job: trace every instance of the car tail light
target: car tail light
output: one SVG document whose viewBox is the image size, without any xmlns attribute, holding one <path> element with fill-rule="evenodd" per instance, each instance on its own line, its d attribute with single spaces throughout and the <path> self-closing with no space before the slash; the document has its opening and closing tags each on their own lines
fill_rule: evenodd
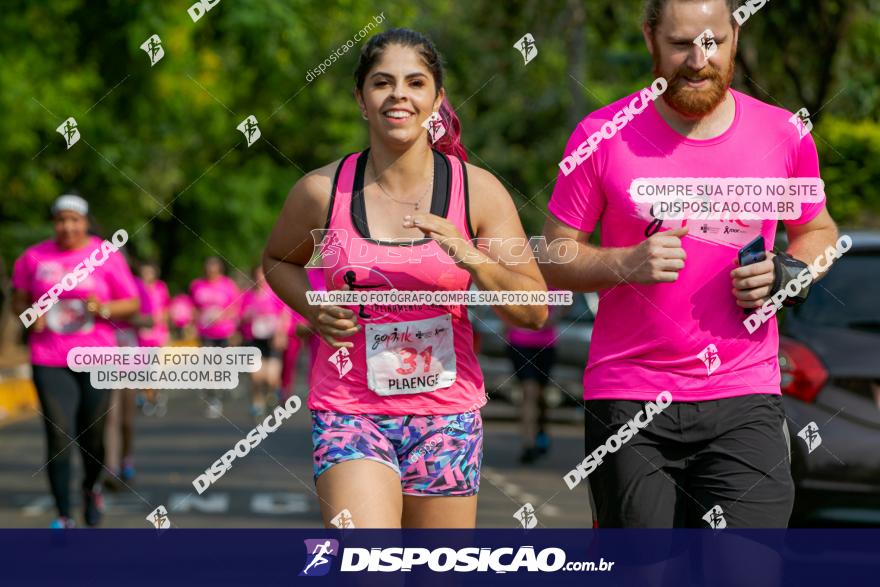
<svg viewBox="0 0 880 587">
<path fill-rule="evenodd" d="M 819 392 L 828 380 L 828 372 L 814 353 L 806 346 L 791 339 L 783 337 L 780 341 L 779 360 L 781 376 L 781 387 L 783 393 L 797 398 L 805 402 L 812 403 Z"/>
</svg>

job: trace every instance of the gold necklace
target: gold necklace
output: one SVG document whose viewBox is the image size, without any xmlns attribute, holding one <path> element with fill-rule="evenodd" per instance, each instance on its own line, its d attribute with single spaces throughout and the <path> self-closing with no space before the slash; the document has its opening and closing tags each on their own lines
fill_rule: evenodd
<svg viewBox="0 0 880 587">
<path fill-rule="evenodd" d="M 431 178 L 427 185 L 425 190 L 418 200 L 414 202 L 402 201 L 392 196 L 382 185 L 379 181 L 379 176 L 376 172 L 374 161 L 372 158 L 372 152 L 367 156 L 373 173 L 375 181 L 382 191 L 388 198 L 397 203 L 407 205 L 414 206 L 414 210 L 419 211 L 421 201 L 433 185 L 434 181 L 434 177 L 433 164 L 432 169 Z M 432 158 L 432 164 L 433 162 L 433 156 Z"/>
</svg>

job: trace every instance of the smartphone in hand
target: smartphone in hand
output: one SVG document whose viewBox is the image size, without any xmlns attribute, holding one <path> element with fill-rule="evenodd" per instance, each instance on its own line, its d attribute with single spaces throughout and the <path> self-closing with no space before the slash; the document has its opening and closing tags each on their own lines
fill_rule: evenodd
<svg viewBox="0 0 880 587">
<path fill-rule="evenodd" d="M 743 266 L 766 260 L 765 240 L 761 234 L 744 246 L 738 252 L 738 257 L 739 265 Z M 744 308 L 744 313 L 747 314 L 751 313 L 752 309 Z"/>
<path fill-rule="evenodd" d="M 739 265 L 743 266 L 766 260 L 765 240 L 761 234 L 744 246 L 738 251 L 738 257 Z"/>
</svg>

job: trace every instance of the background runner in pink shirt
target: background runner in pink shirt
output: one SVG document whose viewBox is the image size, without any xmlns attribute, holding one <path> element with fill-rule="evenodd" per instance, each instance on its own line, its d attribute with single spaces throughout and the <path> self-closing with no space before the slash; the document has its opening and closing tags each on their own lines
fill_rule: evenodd
<svg viewBox="0 0 880 587">
<path fill-rule="evenodd" d="M 217 259 L 212 257 L 206 260 L 205 265 L 206 276 L 193 281 L 190 286 L 190 295 L 197 313 L 196 317 L 197 331 L 200 339 L 228 343 L 228 338 L 235 332 L 239 315 L 240 291 L 233 280 L 222 274 L 222 263 Z"/>
<path fill-rule="evenodd" d="M 185 331 L 194 326 L 194 321 L 195 309 L 190 297 L 185 293 L 179 293 L 171 298 L 168 307 L 169 319 L 174 332 L 175 338 L 182 339 L 191 336 Z"/>
<path fill-rule="evenodd" d="M 139 275 L 146 291 L 147 305 L 141 308 L 141 315 L 145 314 L 148 306 L 149 321 L 138 330 L 139 345 L 144 346 L 165 346 L 170 343 L 171 335 L 169 327 L 170 322 L 175 329 L 183 329 L 192 319 L 193 307 L 184 293 L 176 297 L 178 306 L 175 308 L 184 315 L 176 315 L 177 320 L 171 320 L 172 302 L 169 297 L 169 291 L 166 283 L 159 278 L 159 269 L 157 265 L 147 262 L 139 265 Z M 167 412 L 168 395 L 166 391 L 147 389 L 138 394 L 137 404 L 146 416 L 164 417 Z"/>
<path fill-rule="evenodd" d="M 289 308 L 291 315 L 288 333 L 288 343 L 285 351 L 282 370 L 282 397 L 285 401 L 291 394 L 295 393 L 297 364 L 300 351 L 303 346 L 308 346 L 309 353 L 307 377 L 310 376 L 312 366 L 314 362 L 320 342 L 320 338 L 306 319 L 298 313 Z M 323 269 L 313 268 L 306 271 L 311 291 L 326 291 Z"/>
<path fill-rule="evenodd" d="M 519 386 L 522 398 L 520 404 L 520 429 L 522 444 L 522 450 L 519 461 L 524 464 L 531 464 L 549 451 L 551 441 L 547 430 L 548 418 L 546 396 L 546 388 L 551 379 L 550 375 L 556 362 L 556 349 L 559 331 L 559 319 L 569 311 L 570 307 L 553 306 L 549 308 L 549 317 L 544 327 L 538 330 L 533 330 L 515 327 L 506 327 L 507 353 L 513 367 L 515 378 Z"/>
<path fill-rule="evenodd" d="M 85 524 L 91 526 L 99 525 L 103 511 L 103 502 L 99 482 L 105 456 L 104 433 L 110 395 L 108 391 L 91 386 L 89 373 L 75 372 L 67 367 L 67 353 L 75 347 L 116 346 L 114 322 L 120 322 L 136 313 L 139 305 L 138 293 L 133 277 L 121 252 L 104 240 L 89 234 L 88 203 L 77 194 L 64 194 L 56 200 L 51 210 L 55 237 L 30 247 L 16 260 L 13 270 L 13 309 L 17 314 L 28 313 L 30 308 L 57 284 L 64 283 L 67 289 L 61 292 L 45 313 L 26 326 L 28 335 L 34 384 L 39 398 L 47 441 L 46 469 L 59 517 L 52 524 L 56 529 L 75 526 L 71 510 L 70 488 L 72 461 L 71 439 L 75 439 L 83 458 L 82 502 Z M 81 272 L 87 262 L 94 269 L 89 273 Z M 124 246 L 127 236 L 116 242 Z M 113 237 L 121 236 L 124 232 L 117 231 Z"/>
<path fill-rule="evenodd" d="M 143 263 L 140 268 L 140 276 L 143 282 L 150 305 L 150 316 L 152 320 L 152 326 L 140 328 L 138 332 L 140 346 L 163 346 L 167 344 L 169 339 L 168 319 L 169 302 L 169 292 L 166 283 L 158 278 L 158 269 L 150 263 Z"/>
<path fill-rule="evenodd" d="M 217 257 L 208 257 L 204 263 L 205 276 L 194 280 L 190 286 L 190 294 L 195 310 L 196 331 L 202 346 L 227 347 L 230 343 L 230 338 L 236 331 L 240 314 L 240 290 L 233 280 L 223 274 L 223 263 Z M 215 390 L 206 390 L 203 397 L 207 403 L 205 416 L 212 419 L 222 417 L 223 405 L 220 393 Z"/>
<path fill-rule="evenodd" d="M 111 394 L 110 408 L 106 416 L 105 447 L 105 467 L 110 473 L 103 481 L 104 487 L 112 491 L 118 491 L 132 483 L 136 473 L 134 459 L 134 446 L 136 399 L 142 393 L 134 389 L 112 389 Z M 134 277 L 140 303 L 140 308 L 136 314 L 124 321 L 115 322 L 117 346 L 128 347 L 142 345 L 140 333 L 143 328 L 151 324 L 153 320 L 153 301 L 149 294 L 147 285 L 140 277 Z"/>
<path fill-rule="evenodd" d="M 286 306 L 275 294 L 265 280 L 262 268 L 258 265 L 253 271 L 255 285 L 246 291 L 242 297 L 241 306 L 241 325 L 243 345 L 260 348 L 262 358 L 260 369 L 251 374 L 251 416 L 260 422 L 265 417 L 267 392 L 279 393 L 282 354 L 287 341 L 288 324 L 290 320 L 290 312 Z"/>
<path fill-rule="evenodd" d="M 62 291 L 57 302 L 35 323 L 28 333 L 32 364 L 53 367 L 67 367 L 67 352 L 76 346 L 116 346 L 115 328 L 111 322 L 87 310 L 89 299 L 94 300 L 100 305 L 116 300 L 137 298 L 138 292 L 134 279 L 123 256 L 111 252 L 102 265 L 70 291 Z M 25 293 L 32 304 L 95 250 L 101 248 L 102 238 L 86 235 L 81 246 L 70 249 L 63 248 L 56 239 L 44 241 L 27 249 L 14 265 L 12 281 L 13 287 Z"/>
</svg>

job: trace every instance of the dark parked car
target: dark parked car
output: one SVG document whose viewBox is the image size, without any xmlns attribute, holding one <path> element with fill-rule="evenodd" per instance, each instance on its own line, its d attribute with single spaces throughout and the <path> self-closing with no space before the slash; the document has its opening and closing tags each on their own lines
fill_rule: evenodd
<svg viewBox="0 0 880 587">
<path fill-rule="evenodd" d="M 792 525 L 853 524 L 880 525 L 880 347 L 880 232 L 840 230 L 852 238 L 852 248 L 839 259 L 825 278 L 815 285 L 805 303 L 786 312 L 782 323 L 779 355 L 785 406 L 791 442 L 792 468 L 797 490 Z M 809 450 L 806 439 L 797 435 L 813 422 L 821 444 L 812 437 L 813 451 Z"/>
</svg>

